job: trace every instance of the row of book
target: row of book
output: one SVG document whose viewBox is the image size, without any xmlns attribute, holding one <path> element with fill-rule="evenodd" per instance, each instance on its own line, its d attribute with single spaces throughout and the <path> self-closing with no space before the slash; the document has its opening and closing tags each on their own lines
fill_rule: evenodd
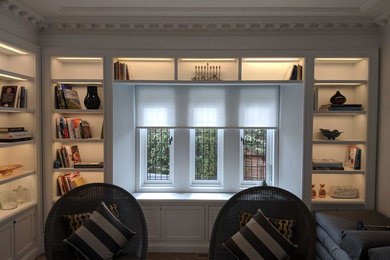
<svg viewBox="0 0 390 260">
<path fill-rule="evenodd" d="M 289 68 L 286 73 L 284 79 L 287 80 L 302 80 L 303 68 L 301 65 L 297 64 L 290 67 Z"/>
<path fill-rule="evenodd" d="M 356 146 L 352 145 L 348 146 L 346 152 L 346 156 L 344 162 L 338 160 L 332 159 L 313 159 L 312 162 L 312 166 L 313 170 L 344 170 L 344 167 L 349 168 L 355 170 L 359 170 L 361 167 L 361 149 Z"/>
<path fill-rule="evenodd" d="M 19 86 L 3 86 L 2 88 L 0 100 L 0 106 L 3 107 L 26 108 L 27 108 L 27 89 L 23 86 L 17 87 Z"/>
<path fill-rule="evenodd" d="M 56 118 L 56 134 L 57 138 L 62 139 L 85 139 L 92 138 L 90 127 L 88 121 L 77 118 L 66 118 L 62 116 Z"/>
<path fill-rule="evenodd" d="M 67 84 L 57 84 L 55 87 L 55 108 L 58 109 L 81 109 L 81 106 L 77 90 L 73 90 L 71 85 Z"/>
<path fill-rule="evenodd" d="M 87 184 L 82 176 L 80 176 L 80 172 L 76 171 L 78 172 L 66 173 L 62 174 L 58 176 L 57 181 L 58 179 L 59 189 L 62 195 L 63 195 L 71 190 L 82 185 Z"/>
<path fill-rule="evenodd" d="M 77 145 L 67 146 L 69 145 L 64 145 L 57 149 L 56 152 L 56 161 L 55 166 L 59 168 L 59 167 L 66 168 L 73 168 L 75 164 L 81 162 L 81 158 L 79 150 Z"/>
<path fill-rule="evenodd" d="M 14 142 L 31 140 L 32 136 L 30 132 L 23 127 L 0 127 L 0 142 Z"/>
<path fill-rule="evenodd" d="M 128 67 L 126 63 L 122 63 L 118 61 L 114 63 L 114 80 L 128 80 L 132 78 L 129 73 L 129 71 Z"/>
</svg>

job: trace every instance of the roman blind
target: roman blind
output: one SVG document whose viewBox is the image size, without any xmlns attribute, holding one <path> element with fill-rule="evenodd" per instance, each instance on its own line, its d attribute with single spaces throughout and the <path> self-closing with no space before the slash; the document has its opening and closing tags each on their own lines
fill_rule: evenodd
<svg viewBox="0 0 390 260">
<path fill-rule="evenodd" d="M 136 112 L 136 124 L 137 128 L 207 128 L 276 128 L 278 125 L 279 111 L 279 86 L 249 85 L 244 86 L 239 85 L 137 85 L 135 90 Z"/>
</svg>

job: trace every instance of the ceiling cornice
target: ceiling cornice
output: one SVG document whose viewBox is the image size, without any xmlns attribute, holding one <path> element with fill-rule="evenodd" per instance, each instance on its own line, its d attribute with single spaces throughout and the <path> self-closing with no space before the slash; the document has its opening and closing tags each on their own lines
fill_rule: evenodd
<svg viewBox="0 0 390 260">
<path fill-rule="evenodd" d="M 25 24 L 32 26 L 36 29 L 40 30 L 40 29 L 44 28 L 44 18 L 40 16 L 34 12 L 29 8 L 26 7 L 19 3 L 16 3 L 12 1 L 8 0 L 0 0 L 0 8 L 8 14 L 13 17 Z"/>
<path fill-rule="evenodd" d="M 25 6 L 12 0 L 0 0 L 0 8 L 25 23 L 28 23 L 43 33 L 86 33 L 107 32 L 111 33 L 116 32 L 142 33 L 161 32 L 178 32 L 182 33 L 189 32 L 243 32 L 247 33 L 256 32 L 275 32 L 298 31 L 302 32 L 335 31 L 370 31 L 375 30 L 389 22 L 390 18 L 390 13 L 380 16 L 374 21 L 368 18 L 356 17 L 298 17 L 294 16 L 290 17 L 232 17 L 230 16 L 220 17 L 118 17 L 60 17 L 56 20 L 51 20 L 43 18 L 33 11 Z"/>
</svg>

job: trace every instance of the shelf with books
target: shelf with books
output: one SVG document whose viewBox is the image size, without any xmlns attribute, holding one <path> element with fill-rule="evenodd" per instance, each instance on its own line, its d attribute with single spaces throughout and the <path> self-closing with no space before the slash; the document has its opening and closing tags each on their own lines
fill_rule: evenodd
<svg viewBox="0 0 390 260">
<path fill-rule="evenodd" d="M 74 171 L 85 172 L 95 172 L 99 173 L 104 172 L 104 168 L 54 168 L 53 171 L 56 172 L 70 172 Z"/>
<path fill-rule="evenodd" d="M 118 81 L 127 80 L 152 80 L 171 81 L 175 80 L 175 58 L 155 57 L 154 58 L 148 57 L 118 57 L 114 58 L 113 65 L 114 80 L 120 80 Z"/>
<path fill-rule="evenodd" d="M 342 144 L 346 145 L 361 144 L 365 144 L 368 142 L 364 140 L 317 140 L 315 139 L 311 142 L 314 144 Z"/>
<path fill-rule="evenodd" d="M 363 170 L 352 170 L 354 169 L 344 167 L 344 170 L 312 170 L 312 173 L 315 174 L 365 174 L 365 171 Z"/>
<path fill-rule="evenodd" d="M 35 113 L 35 110 L 32 108 L 21 108 L 5 107 L 0 107 L 0 113 Z"/>
<path fill-rule="evenodd" d="M 78 138 L 70 139 L 71 138 L 67 139 L 63 138 L 64 139 L 53 139 L 53 142 L 58 143 L 104 143 L 104 139 L 96 138 L 80 139 L 82 138 L 76 139 Z"/>
<path fill-rule="evenodd" d="M 53 113 L 64 114 L 102 114 L 104 113 L 104 109 L 69 109 L 53 109 L 52 111 Z"/>
<path fill-rule="evenodd" d="M 255 57 L 246 57 L 242 58 L 241 73 L 241 80 L 246 80 L 250 81 L 255 80 L 272 80 L 295 81 L 301 81 L 303 78 L 303 73 L 304 59 L 297 57 Z"/>
</svg>

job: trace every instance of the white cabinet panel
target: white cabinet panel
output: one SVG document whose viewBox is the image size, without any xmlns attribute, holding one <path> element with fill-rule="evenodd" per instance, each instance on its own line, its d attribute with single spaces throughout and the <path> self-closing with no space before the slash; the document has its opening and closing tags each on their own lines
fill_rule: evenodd
<svg viewBox="0 0 390 260">
<path fill-rule="evenodd" d="M 5 260 L 9 260 L 13 259 L 14 249 L 13 245 L 14 237 L 13 225 L 12 221 L 9 221 L 9 222 L 1 226 L 0 227 L 0 259 Z"/>
<path fill-rule="evenodd" d="M 210 240 L 212 231 L 214 224 L 215 221 L 217 217 L 220 210 L 221 210 L 222 206 L 209 206 L 208 209 L 208 229 L 209 227 L 208 234 L 208 240 Z"/>
<path fill-rule="evenodd" d="M 159 240 L 161 232 L 160 233 L 161 227 L 160 221 L 161 215 L 161 213 L 160 206 L 142 206 L 143 211 L 146 219 L 148 232 L 148 236 L 149 240 Z"/>
<path fill-rule="evenodd" d="M 162 217 L 161 216 L 162 226 L 162 232 L 161 236 L 163 240 L 205 240 L 205 206 L 164 206 L 161 211 Z"/>
<path fill-rule="evenodd" d="M 34 248 L 35 238 L 35 230 L 36 226 L 34 210 L 30 210 L 25 213 L 18 216 L 15 220 L 15 226 L 14 224 L 15 232 L 15 254 L 17 260 L 27 254 L 28 252 Z"/>
</svg>

